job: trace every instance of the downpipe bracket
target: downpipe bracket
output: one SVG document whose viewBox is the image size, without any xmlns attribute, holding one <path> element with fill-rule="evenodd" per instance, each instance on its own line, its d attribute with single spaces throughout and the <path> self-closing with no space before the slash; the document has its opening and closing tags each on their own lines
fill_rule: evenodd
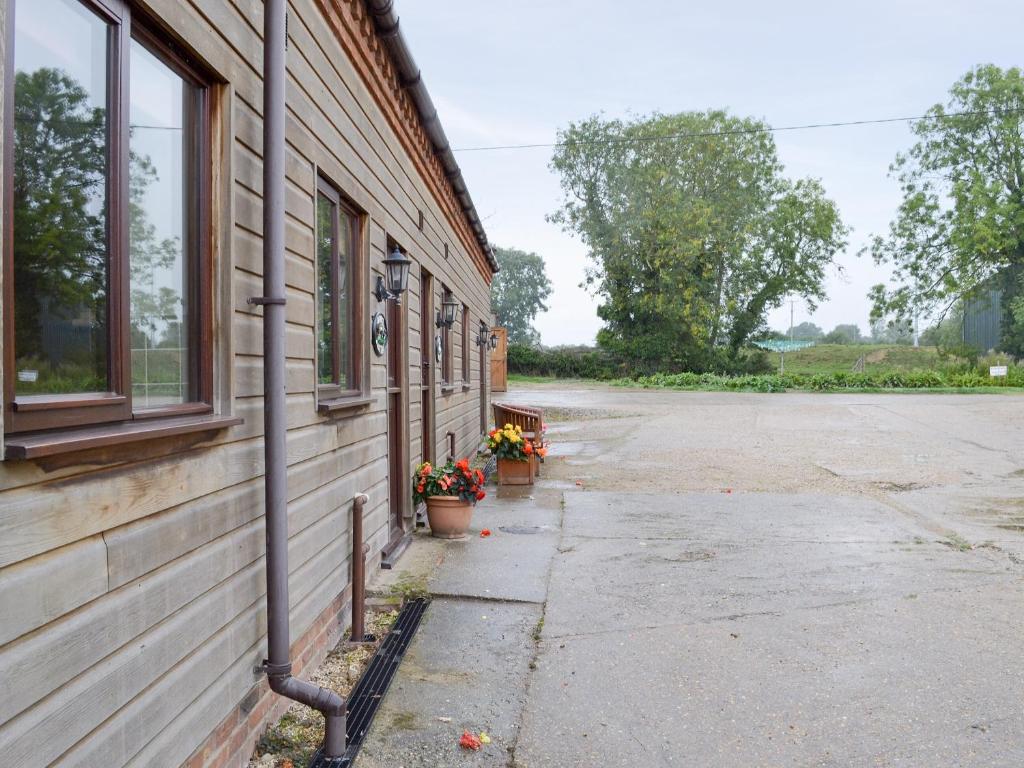
<svg viewBox="0 0 1024 768">
<path fill-rule="evenodd" d="M 254 668 L 257 673 L 264 673 L 269 677 L 290 677 L 292 674 L 292 662 L 277 664 L 272 663 L 266 659 L 258 666 Z"/>
</svg>

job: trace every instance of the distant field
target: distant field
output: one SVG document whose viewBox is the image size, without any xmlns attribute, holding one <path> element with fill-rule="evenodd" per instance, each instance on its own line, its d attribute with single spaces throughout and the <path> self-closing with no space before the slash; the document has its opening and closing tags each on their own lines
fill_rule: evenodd
<svg viewBox="0 0 1024 768">
<path fill-rule="evenodd" d="M 785 354 L 785 373 L 806 374 L 851 372 L 861 355 L 865 358 L 864 372 L 877 373 L 892 371 L 934 370 L 949 362 L 940 359 L 935 347 L 919 347 L 877 344 L 842 345 L 823 344 Z M 780 358 L 777 353 L 768 353 L 777 367 Z"/>
</svg>

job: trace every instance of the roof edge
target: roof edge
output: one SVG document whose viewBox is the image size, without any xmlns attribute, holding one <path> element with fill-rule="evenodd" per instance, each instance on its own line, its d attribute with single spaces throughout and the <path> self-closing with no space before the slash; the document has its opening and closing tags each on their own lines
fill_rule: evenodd
<svg viewBox="0 0 1024 768">
<path fill-rule="evenodd" d="M 393 0 L 366 0 L 366 4 L 378 34 L 384 42 L 398 72 L 401 85 L 409 94 L 419 115 L 422 126 L 429 139 L 466 218 L 483 251 L 492 272 L 496 273 L 499 269 L 495 255 L 456 161 L 434 105 L 400 27 L 399 18 L 395 12 Z"/>
</svg>

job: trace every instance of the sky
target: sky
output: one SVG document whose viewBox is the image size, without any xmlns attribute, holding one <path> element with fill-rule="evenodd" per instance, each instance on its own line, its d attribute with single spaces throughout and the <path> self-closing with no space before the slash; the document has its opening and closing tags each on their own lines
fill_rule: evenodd
<svg viewBox="0 0 1024 768">
<path fill-rule="evenodd" d="M 914 116 L 947 99 L 949 87 L 974 65 L 991 62 L 1004 68 L 1024 64 L 1024 4 L 1018 0 L 858 0 L 855 4 L 804 0 L 691 2 L 659 0 L 630 4 L 615 0 L 401 0 L 395 5 L 404 31 L 453 148 L 554 142 L 558 128 L 600 112 L 611 118 L 721 108 L 779 126 Z M 900 201 L 899 185 L 887 172 L 896 154 L 914 143 L 908 123 L 776 132 L 777 149 L 787 177 L 818 177 L 852 230 L 846 250 L 837 255 L 827 280 L 828 299 L 812 315 L 800 300 L 794 307 L 795 323 L 810 320 L 827 331 L 842 323 L 856 323 L 868 331 L 868 288 L 889 278 L 889 271 L 857 253 L 873 233 L 884 233 Z M 542 254 L 553 289 L 549 308 L 535 323 L 545 345 L 591 343 L 601 324 L 595 312 L 599 301 L 580 287 L 588 261 L 582 241 L 545 220 L 561 203 L 558 179 L 549 168 L 551 148 L 455 152 L 491 243 Z M 769 324 L 781 330 L 790 327 L 789 303 L 769 314 Z"/>
</svg>

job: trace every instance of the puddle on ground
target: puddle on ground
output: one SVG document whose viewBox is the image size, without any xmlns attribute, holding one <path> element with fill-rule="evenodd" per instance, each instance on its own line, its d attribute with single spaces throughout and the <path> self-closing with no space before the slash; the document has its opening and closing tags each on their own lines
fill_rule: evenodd
<svg viewBox="0 0 1024 768">
<path fill-rule="evenodd" d="M 529 526 L 512 525 L 508 526 L 499 526 L 498 530 L 506 533 L 523 535 L 536 534 L 544 532 L 557 530 L 552 526 Z"/>
</svg>

